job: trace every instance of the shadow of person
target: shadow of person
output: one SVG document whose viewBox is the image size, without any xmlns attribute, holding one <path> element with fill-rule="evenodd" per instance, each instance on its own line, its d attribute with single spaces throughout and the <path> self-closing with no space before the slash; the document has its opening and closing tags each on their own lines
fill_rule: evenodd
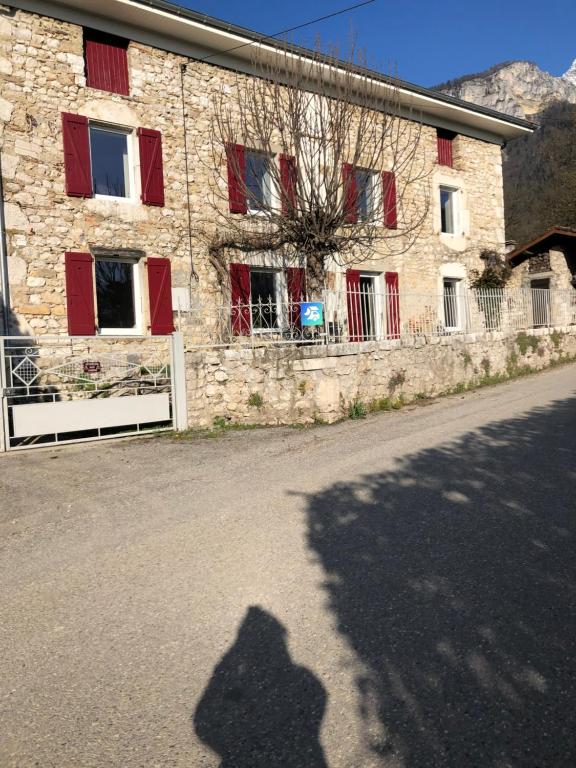
<svg viewBox="0 0 576 768">
<path fill-rule="evenodd" d="M 221 757 L 220 768 L 327 768 L 319 738 L 319 732 L 326 704 L 327 695 L 323 686 L 310 671 L 293 663 L 286 644 L 286 630 L 274 617 L 259 607 L 252 606 L 248 609 L 233 645 L 218 664 L 194 714 L 193 721 L 197 736 Z"/>
</svg>

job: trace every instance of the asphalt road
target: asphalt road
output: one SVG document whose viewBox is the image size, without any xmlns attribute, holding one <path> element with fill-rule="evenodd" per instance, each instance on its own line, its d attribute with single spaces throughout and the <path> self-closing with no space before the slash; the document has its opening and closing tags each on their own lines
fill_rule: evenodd
<svg viewBox="0 0 576 768">
<path fill-rule="evenodd" d="M 385 767 L 573 768 L 576 764 L 576 444 L 576 367 L 572 366 L 493 388 L 355 422 L 306 430 L 273 429 L 233 433 L 216 440 L 179 441 L 159 439 L 97 444 L 0 455 L 0 766 L 55 768 L 360 768 Z"/>
</svg>

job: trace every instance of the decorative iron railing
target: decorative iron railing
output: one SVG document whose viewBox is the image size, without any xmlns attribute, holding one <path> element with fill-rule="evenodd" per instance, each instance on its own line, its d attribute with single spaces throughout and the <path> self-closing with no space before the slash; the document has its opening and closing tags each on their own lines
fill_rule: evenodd
<svg viewBox="0 0 576 768">
<path fill-rule="evenodd" d="M 259 347 L 292 344 L 323 344 L 394 341 L 401 343 L 419 337 L 440 337 L 497 332 L 511 333 L 543 327 L 556 328 L 576 324 L 576 289 L 558 290 L 513 288 L 486 290 L 467 289 L 456 285 L 454 290 L 443 293 L 374 292 L 370 290 L 324 291 L 319 300 L 321 323 L 308 326 L 302 303 L 275 300 L 219 305 L 206 304 L 194 306 L 191 311 L 181 316 L 180 323 L 189 347 L 239 346 L 244 347 Z"/>
</svg>

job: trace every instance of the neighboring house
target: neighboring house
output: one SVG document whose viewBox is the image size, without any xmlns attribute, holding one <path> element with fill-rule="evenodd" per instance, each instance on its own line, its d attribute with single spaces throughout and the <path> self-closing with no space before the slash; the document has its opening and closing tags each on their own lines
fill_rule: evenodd
<svg viewBox="0 0 576 768">
<path fill-rule="evenodd" d="M 531 294 L 533 323 L 535 327 L 544 326 L 573 324 L 576 319 L 576 230 L 566 227 L 555 226 L 529 242 L 516 248 L 507 254 L 507 258 L 513 269 L 509 286 L 530 289 Z"/>
<path fill-rule="evenodd" d="M 302 264 L 279 265 L 264 252 L 228 264 L 230 294 L 224 294 L 204 243 L 196 236 L 200 223 L 211 216 L 207 188 L 211 119 L 209 94 L 228 85 L 233 69 L 251 74 L 254 57 L 283 46 L 270 40 L 256 48 L 247 44 L 260 39 L 255 34 L 157 0 L 15 0 L 0 8 L 0 120 L 4 207 L 6 218 L 7 272 L 12 333 L 91 335 L 96 334 L 166 334 L 172 332 L 177 305 L 186 311 L 190 304 L 208 306 L 230 301 L 244 303 L 301 301 L 306 293 Z M 449 329 L 459 329 L 458 298 L 471 269 L 480 267 L 480 250 L 504 244 L 501 145 L 532 130 L 531 124 L 402 82 L 398 92 L 401 103 L 419 112 L 424 125 L 421 146 L 429 171 L 430 210 L 420 240 L 407 253 L 385 259 L 376 247 L 372 259 L 348 269 L 332 266 L 329 286 L 336 291 L 393 295 L 397 293 L 445 295 L 443 325 Z M 365 216 L 383 195 L 374 193 L 382 182 L 387 203 L 380 226 L 397 227 L 393 186 L 384 169 L 349 169 L 358 192 L 352 216 Z M 389 337 L 397 335 L 398 306 L 383 306 L 347 301 L 349 340 L 366 338 L 368 326 L 382 322 Z M 266 167 L 253 147 L 236 147 L 251 178 L 244 180 L 255 190 L 264 190 Z M 240 195 L 232 172 L 229 178 L 228 203 L 231 217 L 257 214 Z M 231 312 L 233 333 L 252 332 L 255 315 Z M 281 311 L 271 308 L 274 327 L 279 327 Z"/>
<path fill-rule="evenodd" d="M 507 254 L 507 259 L 513 268 L 512 277 L 510 284 L 515 286 L 535 289 L 540 288 L 559 290 L 571 290 L 576 288 L 576 230 L 566 227 L 556 226 L 546 231 L 528 243 L 517 247 Z"/>
</svg>

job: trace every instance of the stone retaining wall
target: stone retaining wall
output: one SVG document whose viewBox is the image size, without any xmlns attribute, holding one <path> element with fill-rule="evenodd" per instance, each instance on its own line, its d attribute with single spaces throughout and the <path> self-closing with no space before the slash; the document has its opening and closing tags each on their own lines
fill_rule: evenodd
<svg viewBox="0 0 576 768">
<path fill-rule="evenodd" d="M 290 423 L 332 422 L 346 416 L 352 403 L 361 402 L 368 407 L 380 400 L 380 407 L 386 407 L 401 398 L 405 401 L 436 395 L 500 376 L 513 376 L 524 369 L 539 370 L 556 362 L 576 356 L 576 327 L 551 331 L 547 329 L 509 336 L 496 332 L 480 337 L 420 339 L 410 344 L 395 342 L 335 345 L 328 347 L 271 348 L 250 350 L 187 351 L 186 359 L 189 426 L 193 428 L 211 426 L 215 419 L 223 418 L 233 423 L 281 424 Z"/>
</svg>

